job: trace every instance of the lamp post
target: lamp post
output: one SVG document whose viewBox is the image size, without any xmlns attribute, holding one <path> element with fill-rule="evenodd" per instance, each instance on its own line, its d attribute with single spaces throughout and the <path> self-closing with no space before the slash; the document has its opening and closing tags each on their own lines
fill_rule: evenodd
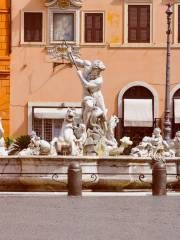
<svg viewBox="0 0 180 240">
<path fill-rule="evenodd" d="M 167 142 L 168 141 L 171 139 L 171 133 L 172 131 L 170 117 L 170 66 L 171 48 L 171 38 L 172 30 L 171 26 L 172 22 L 172 16 L 173 12 L 172 7 L 172 1 L 168 1 L 170 2 L 166 5 L 168 6 L 166 13 L 167 15 L 167 19 L 168 29 L 166 33 L 167 33 L 167 48 L 166 65 L 166 86 L 165 103 L 165 108 L 164 125 L 164 138 Z"/>
</svg>

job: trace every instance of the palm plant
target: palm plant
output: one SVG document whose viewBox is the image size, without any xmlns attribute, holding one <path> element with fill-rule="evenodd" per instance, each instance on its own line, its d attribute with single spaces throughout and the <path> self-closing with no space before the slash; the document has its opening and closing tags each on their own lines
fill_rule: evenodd
<svg viewBox="0 0 180 240">
<path fill-rule="evenodd" d="M 28 146 L 30 143 L 30 139 L 31 139 L 29 135 L 25 135 L 17 137 L 11 145 L 10 144 L 9 151 L 9 155 L 16 155 L 21 151 L 24 149 L 28 148 Z"/>
</svg>

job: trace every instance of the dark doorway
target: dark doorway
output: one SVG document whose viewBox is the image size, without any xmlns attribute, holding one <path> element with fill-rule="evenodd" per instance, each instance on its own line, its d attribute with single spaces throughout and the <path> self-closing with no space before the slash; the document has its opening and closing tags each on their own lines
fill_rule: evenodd
<svg viewBox="0 0 180 240">
<path fill-rule="evenodd" d="M 154 116 L 154 97 L 151 91 L 148 89 L 142 86 L 135 86 L 130 88 L 124 93 L 123 98 L 122 117 L 123 115 L 122 119 L 120 119 L 119 129 L 118 130 L 120 133 L 120 137 L 125 136 L 126 136 L 130 137 L 133 142 L 133 146 L 137 145 L 142 139 L 143 137 L 152 135 L 153 128 L 156 126 L 156 122 Z M 152 101 L 152 118 L 153 120 L 152 127 L 146 127 L 142 126 L 134 127 L 124 126 L 124 100 L 127 99 L 151 99 Z"/>
<path fill-rule="evenodd" d="M 173 112 L 172 127 L 172 137 L 174 138 L 175 135 L 177 131 L 180 131 L 180 123 L 176 123 L 175 118 L 175 110 L 176 112 L 175 105 L 175 101 L 176 99 L 180 99 L 180 88 L 174 93 L 173 98 Z"/>
</svg>

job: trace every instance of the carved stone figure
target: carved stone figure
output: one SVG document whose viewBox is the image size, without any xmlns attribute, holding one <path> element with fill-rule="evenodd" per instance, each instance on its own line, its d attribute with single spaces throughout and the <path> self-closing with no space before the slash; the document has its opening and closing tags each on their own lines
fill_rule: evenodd
<svg viewBox="0 0 180 240">
<path fill-rule="evenodd" d="M 64 148 L 67 153 L 73 156 L 77 156 L 79 153 L 80 152 L 79 147 L 80 144 L 78 143 L 83 139 L 78 139 L 75 134 L 74 130 L 76 129 L 77 132 L 77 127 L 75 121 L 76 111 L 73 109 L 68 109 L 67 112 L 66 116 L 63 123 L 62 128 L 61 135 L 57 138 L 53 139 L 53 140 L 51 143 L 51 150 L 54 146 L 59 154 L 62 154 Z"/>
<path fill-rule="evenodd" d="M 171 157 L 175 156 L 175 152 L 171 149 L 170 150 L 170 145 L 164 140 L 163 139 L 161 133 L 161 129 L 159 128 L 155 128 L 153 132 L 152 137 L 144 137 L 141 143 L 136 147 L 131 150 L 131 155 L 135 157 L 151 157 L 156 160 L 162 159 L 165 157 Z"/>
<path fill-rule="evenodd" d="M 77 7 L 82 7 L 84 0 L 70 0 L 71 4 Z"/>
<path fill-rule="evenodd" d="M 155 128 L 152 135 L 151 142 L 153 150 L 153 153 L 152 154 L 154 159 L 159 158 L 159 159 L 164 157 L 174 157 L 175 153 L 171 150 L 169 144 L 164 140 L 163 139 L 161 135 L 161 129 L 159 128 Z"/>
<path fill-rule="evenodd" d="M 51 146 L 50 145 L 47 141 L 39 139 L 41 138 L 36 135 L 36 132 L 32 131 L 31 136 L 30 144 L 29 144 L 27 149 L 22 150 L 18 155 L 20 156 L 24 156 L 41 155 L 49 155 L 51 150 Z"/>
<path fill-rule="evenodd" d="M 104 133 L 100 126 L 97 124 L 93 126 L 91 130 L 90 127 L 87 131 L 87 138 L 84 145 L 84 151 L 86 155 L 90 155 L 93 156 L 98 155 L 99 149 L 100 146 L 101 148 L 101 143 L 100 145 L 101 140 L 104 136 Z"/>
<path fill-rule="evenodd" d="M 153 155 L 153 147 L 151 143 L 151 137 L 144 137 L 138 146 L 135 147 L 131 149 L 131 155 L 135 157 L 148 157 Z"/>
<path fill-rule="evenodd" d="M 69 0 L 72 5 L 76 7 L 82 7 L 84 0 Z M 57 2 L 60 0 L 44 0 L 44 2 L 45 6 L 49 7 L 54 5 L 58 3 Z"/>
<path fill-rule="evenodd" d="M 101 89 L 103 82 L 103 77 L 101 76 L 101 72 L 105 70 L 105 66 L 102 61 L 98 60 L 96 60 L 92 62 L 88 60 L 83 60 L 72 55 L 72 51 L 70 47 L 68 49 L 69 57 L 72 63 L 74 64 L 74 63 L 78 66 L 82 68 L 84 68 L 83 73 L 81 70 L 77 70 L 77 73 L 81 81 L 83 89 L 83 100 L 86 96 L 90 96 L 93 97 L 96 101 L 96 106 L 100 108 L 103 112 L 103 113 L 106 118 L 107 110 L 105 106 L 104 99 L 102 94 Z"/>
<path fill-rule="evenodd" d="M 92 129 L 94 126 L 99 125 L 103 130 L 105 134 L 106 128 L 106 120 L 105 120 L 103 111 L 98 107 L 96 105 L 96 101 L 93 97 L 89 96 L 86 96 L 83 100 L 82 105 L 83 109 L 82 114 L 83 119 L 82 119 L 84 123 L 85 124 L 87 129 L 90 128 Z"/>
<path fill-rule="evenodd" d="M 117 148 L 112 149 L 109 153 L 110 156 L 118 156 L 123 154 L 125 149 L 133 144 L 133 143 L 130 139 L 130 137 L 125 137 L 127 136 L 123 137 L 124 138 L 120 139 L 121 145 Z"/>
<path fill-rule="evenodd" d="M 118 144 L 114 136 L 114 130 L 117 125 L 119 121 L 118 117 L 114 115 L 113 117 L 112 115 L 107 125 L 106 140 L 107 147 L 108 145 L 110 148 L 110 150 L 114 149 L 118 147 Z"/>
<path fill-rule="evenodd" d="M 78 146 L 79 151 L 78 155 L 81 156 L 83 155 L 84 145 L 87 138 L 86 128 L 85 124 L 78 124 L 78 125 L 74 127 L 74 133 L 76 137 L 77 141 L 76 139 L 76 143 Z"/>
<path fill-rule="evenodd" d="M 2 126 L 2 121 L 0 117 L 0 156 L 7 156 L 8 154 L 5 147 L 4 132 L 4 130 Z"/>
<path fill-rule="evenodd" d="M 175 151 L 175 155 L 176 157 L 180 157 L 180 131 L 178 131 L 177 133 L 176 131 L 175 138 L 174 137 L 173 141 L 171 145 L 171 149 Z"/>
</svg>

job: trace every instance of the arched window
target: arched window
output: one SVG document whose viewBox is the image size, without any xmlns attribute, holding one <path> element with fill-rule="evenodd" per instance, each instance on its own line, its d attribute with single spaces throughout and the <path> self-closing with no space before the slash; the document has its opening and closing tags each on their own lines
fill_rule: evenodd
<svg viewBox="0 0 180 240">
<path fill-rule="evenodd" d="M 129 136 L 133 141 L 135 145 L 141 141 L 144 136 L 151 136 L 153 129 L 155 126 L 154 105 L 154 96 L 152 92 L 147 88 L 143 86 L 139 86 L 137 85 L 129 88 L 125 91 L 122 97 L 122 119 L 120 119 L 121 124 L 120 125 L 119 130 L 121 130 L 121 136 Z"/>
<path fill-rule="evenodd" d="M 172 132 L 174 138 L 176 132 L 180 130 L 180 88 L 174 93 L 173 98 L 173 115 L 172 128 Z"/>
</svg>

